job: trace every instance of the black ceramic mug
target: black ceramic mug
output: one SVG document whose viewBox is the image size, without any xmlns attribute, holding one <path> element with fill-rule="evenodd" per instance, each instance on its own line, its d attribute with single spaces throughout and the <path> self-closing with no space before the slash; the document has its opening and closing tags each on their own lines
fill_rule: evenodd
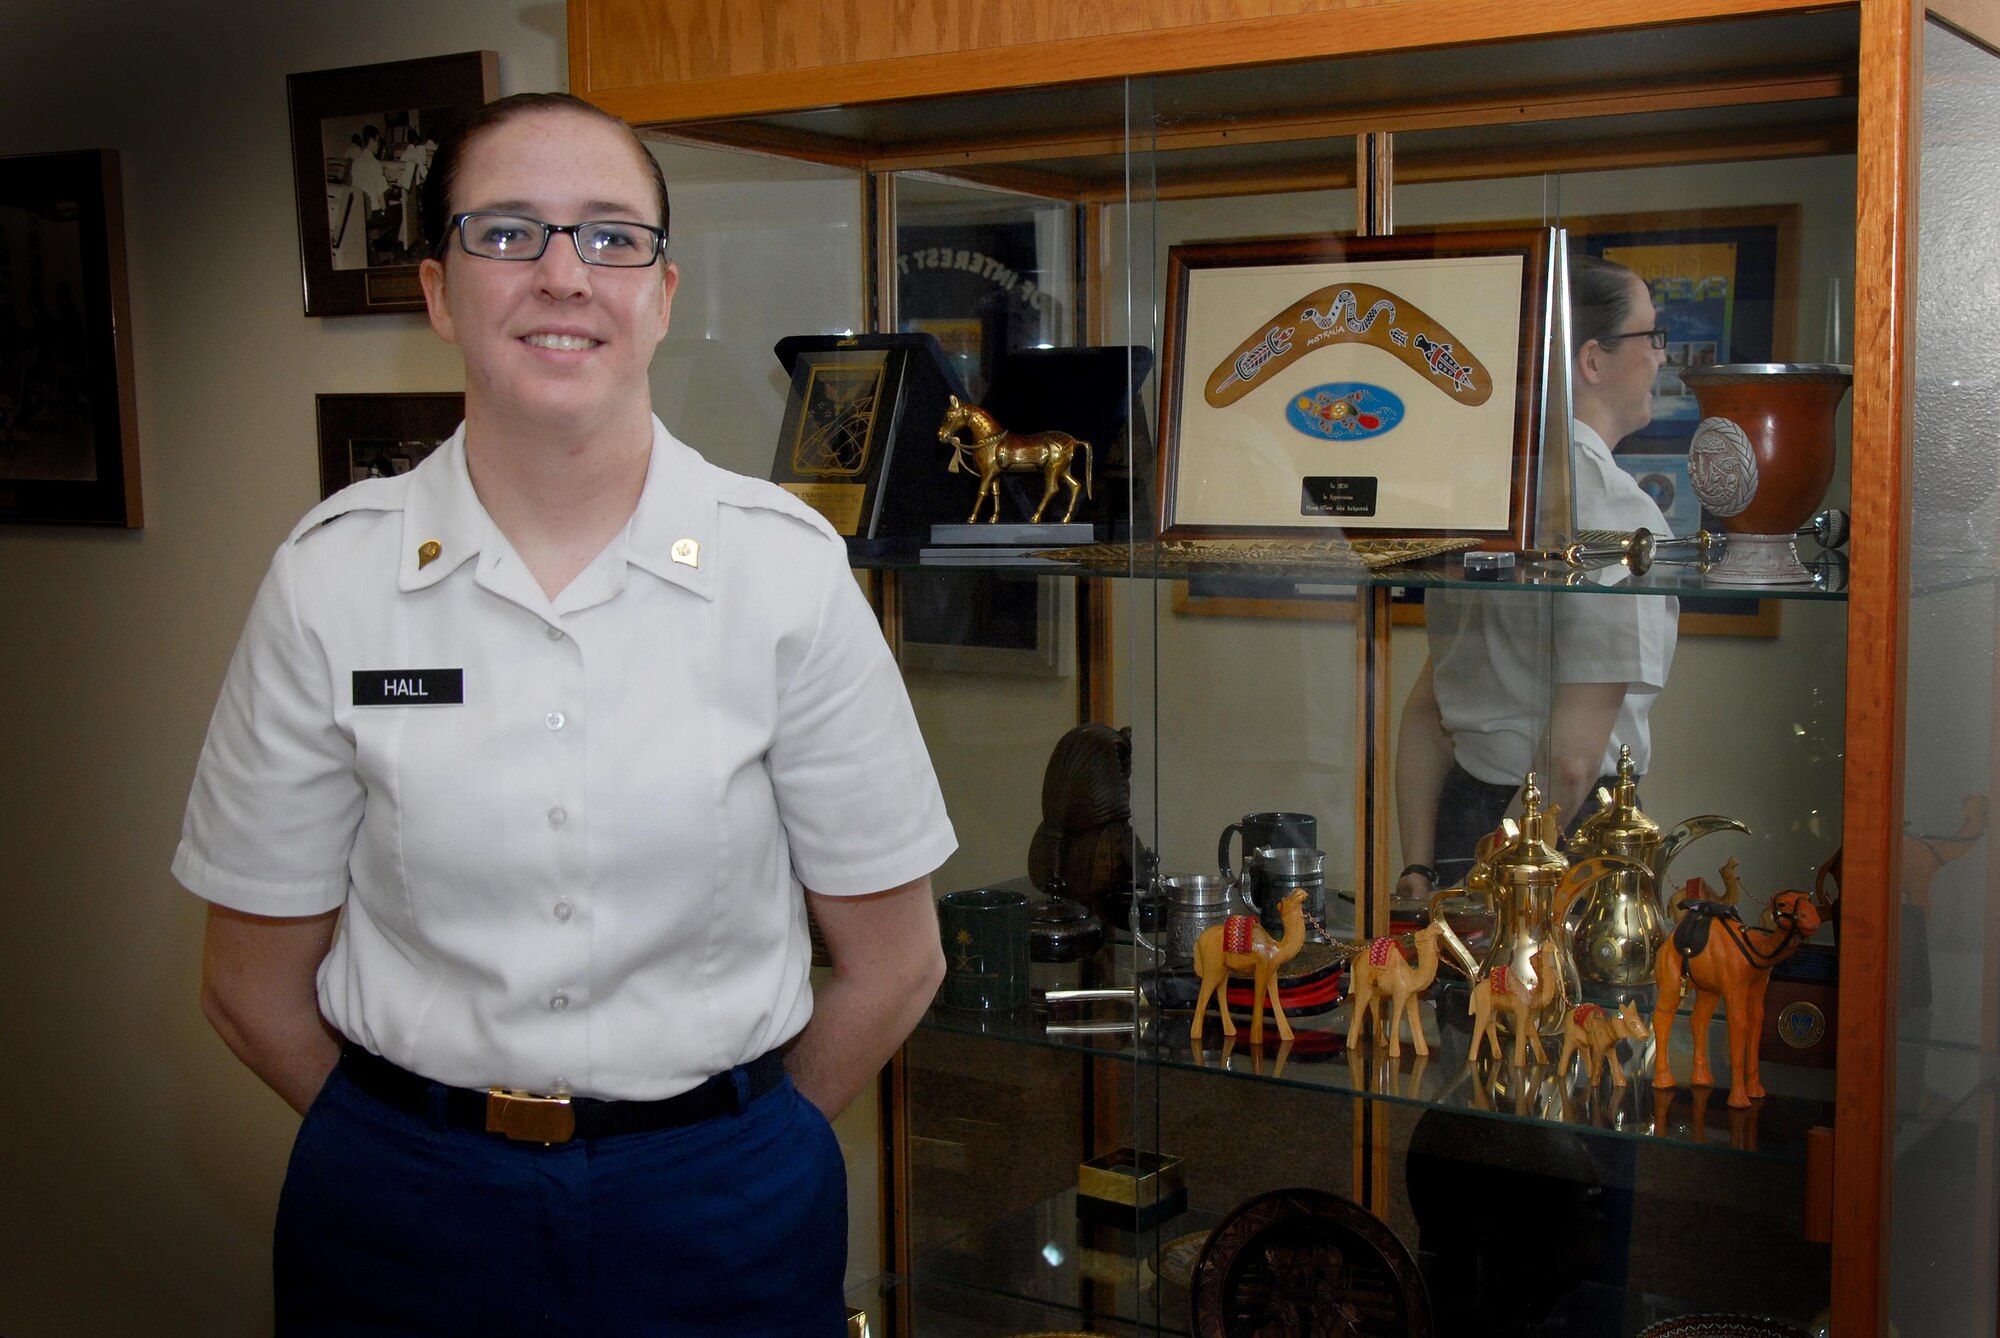
<svg viewBox="0 0 2000 1338">
<path fill-rule="evenodd" d="M 949 892 L 937 899 L 937 911 L 947 970 L 937 1000 L 947 1007 L 970 1009 L 1016 1008 L 1029 1002 L 1029 898 L 1020 892 L 991 888 Z"/>
<path fill-rule="evenodd" d="M 1235 883 L 1240 877 L 1231 851 L 1231 837 L 1240 833 L 1245 854 L 1263 847 L 1312 849 L 1318 847 L 1316 818 L 1309 814 L 1275 811 L 1250 814 L 1224 828 L 1218 844 L 1218 867 L 1225 880 Z"/>
</svg>

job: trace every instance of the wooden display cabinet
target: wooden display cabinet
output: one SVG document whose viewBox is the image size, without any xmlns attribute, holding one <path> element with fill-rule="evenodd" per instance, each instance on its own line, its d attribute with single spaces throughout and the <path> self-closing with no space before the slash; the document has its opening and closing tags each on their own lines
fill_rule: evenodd
<svg viewBox="0 0 2000 1338">
<path fill-rule="evenodd" d="M 654 135 L 851 172 L 868 329 L 907 328 L 903 230 L 969 217 L 984 197 L 1048 269 L 1035 341 L 1159 347 L 1165 248 L 1183 238 L 1305 231 L 1374 235 L 1427 227 L 1566 222 L 1581 235 L 1772 228 L 1770 357 L 1854 364 L 1840 467 L 1854 535 L 1844 587 L 1720 597 L 1718 626 L 1776 636 L 1762 661 L 1747 641 L 1704 648 L 1683 696 L 1715 712 L 1707 773 L 1798 798 L 1772 848 L 1769 887 L 1810 877 L 1805 850 L 1842 851 L 1836 1068 L 1743 1120 L 1667 1102 L 1611 1116 L 1533 1102 L 1442 1054 L 1424 1069 L 1221 1059 L 1147 1032 L 1050 1035 L 1038 1020 L 934 1017 L 883 1079 L 883 1314 L 920 1332 L 1185 1330 L 1147 1282 L 1149 1251 L 1093 1246 L 1046 1191 L 1078 1161 L 1125 1144 L 1189 1153 L 1190 1196 L 1224 1208 L 1227 1189 L 1276 1174 L 1212 1133 L 1217 1122 L 1290 1131 L 1296 1182 L 1333 1186 L 1407 1230 L 1413 1127 L 1443 1112 L 1498 1165 L 1525 1130 L 1584 1129 L 1586 1147 L 1672 1161 L 1677 1184 L 1729 1184 L 1716 1202 L 1765 1201 L 1795 1238 L 1720 1268 L 1802 1270 L 1799 1286 L 1764 1292 L 1764 1308 L 1803 1324 L 1822 1293 L 1836 1334 L 1996 1331 L 2000 1207 L 1981 1189 L 1947 1212 L 1906 1192 L 1995 1183 L 2000 919 L 1955 883 L 1910 918 L 1906 832 L 1938 832 L 1938 787 L 1911 774 L 1938 764 L 1963 793 L 1984 792 L 2000 718 L 1993 708 L 1994 600 L 1990 457 L 1951 438 L 1985 412 L 1952 395 L 1966 341 L 1995 324 L 1979 271 L 1919 302 L 1919 259 L 1964 254 L 1984 209 L 1979 174 L 1950 156 L 1952 125 L 1982 124 L 2000 12 L 1985 4 L 1795 3 L 1422 0 L 1059 4 L 1028 0 L 818 10 L 766 2 L 569 0 L 571 89 Z M 1242 619 L 1219 633 L 1190 633 L 1204 593 L 1075 568 L 1077 674 L 1035 709 L 1070 721 L 1138 722 L 1135 829 L 1176 863 L 1199 868 L 1200 790 L 1222 788 L 1179 704 L 1205 695 L 1257 760 L 1263 723 L 1189 665 L 1220 663 L 1222 638 L 1300 658 L 1340 648 L 1291 680 L 1280 710 L 1330 768 L 1321 844 L 1339 845 L 1363 929 L 1386 930 L 1395 871 L 1391 738 L 1419 640 L 1389 582 L 1335 578 L 1342 600 L 1276 581 L 1212 594 Z M 1636 1296 L 1689 1235 L 1741 1243 L 1692 1199 L 1632 1231 L 1616 1332 L 1655 1316 Z M 1950 937 L 1940 999 L 1973 1018 L 1937 1024 L 1909 986 L 1932 962 L 1912 932 Z M 1924 207 L 1964 226 L 1919 234 L 1920 147 L 1964 179 Z M 1051 736 L 981 765 L 1032 797 Z M 1741 1280 L 1682 1286 L 1664 1312 L 1760 1300 Z M 1710 806 L 1696 781 L 1663 778 L 1666 822 Z M 893 638 L 904 571 L 888 561 L 876 582 Z M 1738 708 L 1735 675 L 1792 681 Z M 1921 486 L 1930 460 L 1965 466 L 1942 488 Z M 1397 589 L 1454 584 L 1436 568 L 1397 577 Z M 1141 516 L 1153 505 L 1141 460 L 1127 482 Z M 980 1274 L 965 1259 L 1013 1250 L 1013 1265 Z M 2000 866 L 1982 852 L 1951 876 L 1975 880 Z M 1939 1309 L 1925 1269 L 1965 1295 Z M 1948 674 L 1925 653 L 1955 628 Z M 1757 181 L 1795 185 L 1787 215 Z M 970 368 L 991 331 L 962 332 Z M 925 1120 L 978 1128 L 954 1143 Z M 1658 588 L 1714 599 L 1696 580 Z M 960 708 L 982 688 L 952 684 Z"/>
</svg>

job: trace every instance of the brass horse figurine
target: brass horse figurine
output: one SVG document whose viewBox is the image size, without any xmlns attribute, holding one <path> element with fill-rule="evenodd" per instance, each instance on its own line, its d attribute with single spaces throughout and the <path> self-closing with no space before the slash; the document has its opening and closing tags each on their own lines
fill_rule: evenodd
<svg viewBox="0 0 2000 1338">
<path fill-rule="evenodd" d="M 938 432 L 938 441 L 953 447 L 948 472 L 958 472 L 963 458 L 980 476 L 980 484 L 968 523 L 976 522 L 988 496 L 993 502 L 989 523 L 997 520 L 1000 507 L 999 477 L 1002 472 L 1041 472 L 1045 483 L 1044 493 L 1028 522 L 1038 524 L 1061 483 L 1068 483 L 1069 499 L 1061 521 L 1072 520 L 1079 496 L 1091 497 L 1091 444 L 1056 430 L 1015 436 L 984 410 L 951 396 Z M 1086 463 L 1081 486 L 1069 470 L 1079 447 Z M 959 432 L 969 433 L 970 444 L 959 439 Z"/>
</svg>

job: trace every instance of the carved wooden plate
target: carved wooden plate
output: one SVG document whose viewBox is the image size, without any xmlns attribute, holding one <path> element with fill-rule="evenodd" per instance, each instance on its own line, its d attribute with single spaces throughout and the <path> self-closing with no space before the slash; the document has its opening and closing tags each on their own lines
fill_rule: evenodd
<svg viewBox="0 0 2000 1338">
<path fill-rule="evenodd" d="M 1286 1189 L 1256 1197 L 1237 1207 L 1214 1229 L 1196 1265 L 1192 1290 L 1193 1333 L 1199 1338 L 1302 1338 L 1312 1335 L 1337 1335 L 1341 1338 L 1436 1338 L 1428 1295 L 1414 1259 L 1385 1223 L 1345 1198 L 1315 1189 Z"/>
</svg>

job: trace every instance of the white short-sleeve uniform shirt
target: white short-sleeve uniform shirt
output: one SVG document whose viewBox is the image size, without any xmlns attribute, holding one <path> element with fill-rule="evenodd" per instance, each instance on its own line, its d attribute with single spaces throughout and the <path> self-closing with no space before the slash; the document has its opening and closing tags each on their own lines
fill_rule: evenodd
<svg viewBox="0 0 2000 1338">
<path fill-rule="evenodd" d="M 173 873 L 202 898 L 256 915 L 303 916 L 345 908 L 317 985 L 322 1012 L 348 1039 L 434 1080 L 639 1100 L 669 1096 L 791 1039 L 811 1016 L 810 951 L 801 886 L 836 897 L 885 890 L 933 872 L 957 844 L 900 676 L 833 530 L 780 488 L 711 467 L 656 421 L 649 476 L 628 527 L 552 602 L 478 503 L 467 473 L 462 430 L 409 475 L 354 485 L 312 511 L 273 558 L 230 668 L 195 777 Z"/>
<path fill-rule="evenodd" d="M 1639 775 L 1650 767 L 1649 710 L 1667 678 L 1677 640 L 1678 600 L 1669 596 L 1431 590 L 1426 597 L 1426 618 L 1436 700 L 1458 764 L 1476 778 L 1493 784 L 1518 785 L 1531 766 L 1546 725 L 1552 683 L 1624 683 L 1628 686 L 1597 774 L 1616 774 L 1620 745 L 1630 745 Z M 1616 462 L 1600 435 L 1585 423 L 1573 420 L 1574 497 L 1579 528 L 1628 531 L 1643 527 L 1662 537 L 1671 532 L 1658 506 Z"/>
</svg>

